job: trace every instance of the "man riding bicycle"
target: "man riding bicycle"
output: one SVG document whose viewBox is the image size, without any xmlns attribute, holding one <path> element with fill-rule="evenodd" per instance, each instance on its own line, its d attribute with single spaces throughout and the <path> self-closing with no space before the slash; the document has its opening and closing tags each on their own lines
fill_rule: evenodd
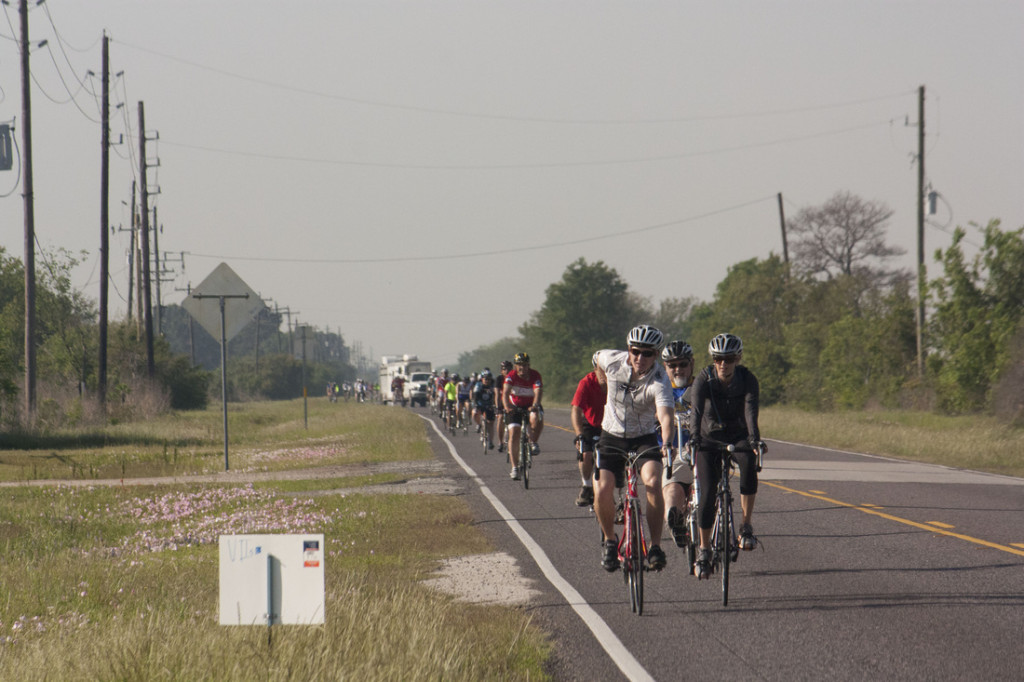
<svg viewBox="0 0 1024 682">
<path fill-rule="evenodd" d="M 653 570 L 662 570 L 666 564 L 666 557 L 659 544 L 664 522 L 664 503 L 660 481 L 662 470 L 662 454 L 671 452 L 670 444 L 674 434 L 674 419 L 672 389 L 667 374 L 657 363 L 657 354 L 664 340 L 661 331 L 648 325 L 640 325 L 633 328 L 627 336 L 628 351 L 602 350 L 596 353 L 595 371 L 607 388 L 607 397 L 602 424 L 602 432 L 597 448 L 599 456 L 595 473 L 595 511 L 603 533 L 602 552 L 602 567 L 611 573 L 619 568 L 617 541 L 614 531 L 614 489 L 623 485 L 626 459 L 620 452 L 642 451 L 651 447 L 658 448 L 658 426 L 667 444 L 658 452 L 648 453 L 640 459 L 638 466 L 647 496 L 647 516 L 652 544 L 648 551 L 648 566 Z"/>
<path fill-rule="evenodd" d="M 678 547 L 685 548 L 689 542 L 686 524 L 686 509 L 693 477 L 692 467 L 682 459 L 683 451 L 689 437 L 688 424 L 694 364 L 693 351 L 692 347 L 684 341 L 678 340 L 667 343 L 661 354 L 663 364 L 670 379 L 672 387 L 676 417 L 682 419 L 683 432 L 679 434 L 676 457 L 673 462 L 671 478 L 666 470 L 663 479 L 663 494 L 667 511 L 666 520 L 673 539 Z"/>
<path fill-rule="evenodd" d="M 530 368 L 530 360 L 528 354 L 522 352 L 515 354 L 514 361 L 515 369 L 507 375 L 504 383 L 502 399 L 506 412 L 506 421 L 509 432 L 509 454 L 512 465 L 510 476 L 513 480 L 519 480 L 519 449 L 523 421 L 528 419 L 530 428 L 530 440 L 531 456 L 540 455 L 538 441 L 543 425 L 543 414 L 541 404 L 543 388 L 540 372 Z"/>
<path fill-rule="evenodd" d="M 488 449 L 494 449 L 494 432 L 496 396 L 492 372 L 489 368 L 485 368 L 480 375 L 480 379 L 475 384 L 472 391 L 473 407 L 473 420 L 477 427 L 477 433 L 481 431 L 481 422 L 485 420 L 485 433 Z"/>
<path fill-rule="evenodd" d="M 734 457 L 739 468 L 742 517 L 739 544 L 741 550 L 753 550 L 758 544 L 752 528 L 752 516 L 758 484 L 756 465 L 756 451 L 764 451 L 758 424 L 759 402 L 759 382 L 751 371 L 739 363 L 743 348 L 741 338 L 725 332 L 714 337 L 708 346 L 713 363 L 700 372 L 692 387 L 692 408 L 690 424 L 694 469 L 699 492 L 698 501 L 700 549 L 695 568 L 697 579 L 710 576 L 711 540 L 715 511 L 715 492 L 722 474 L 720 447 L 732 444 L 736 449 Z"/>
</svg>

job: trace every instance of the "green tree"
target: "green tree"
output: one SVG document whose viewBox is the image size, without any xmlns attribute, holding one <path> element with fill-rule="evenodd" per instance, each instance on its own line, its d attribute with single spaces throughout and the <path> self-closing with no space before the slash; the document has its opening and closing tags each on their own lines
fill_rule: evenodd
<svg viewBox="0 0 1024 682">
<path fill-rule="evenodd" d="M 1012 232 L 999 230 L 999 221 L 993 220 L 983 229 L 984 243 L 980 252 L 968 262 L 961 247 L 966 233 L 961 227 L 955 230 L 952 245 L 944 251 L 938 250 L 936 257 L 943 265 L 943 276 L 933 281 L 930 287 L 935 299 L 935 312 L 931 319 L 929 331 L 934 352 L 929 358 L 929 368 L 936 380 L 939 407 L 952 412 L 974 411 L 990 406 L 990 390 L 1008 366 L 1013 350 L 1012 341 L 1024 315 L 1024 227 Z"/>
<path fill-rule="evenodd" d="M 647 321 L 638 317 L 637 303 L 630 295 L 628 286 L 615 270 L 601 261 L 591 264 L 581 258 L 568 266 L 561 279 L 547 288 L 545 301 L 541 309 L 519 328 L 523 344 L 521 349 L 530 354 L 532 366 L 543 374 L 546 395 L 555 401 L 569 402 L 578 380 L 591 369 L 591 355 L 597 349 L 623 347 L 628 330 L 637 323 Z"/>
<path fill-rule="evenodd" d="M 760 381 L 762 402 L 770 404 L 779 400 L 782 396 L 789 364 L 785 334 L 785 325 L 791 318 L 792 297 L 787 282 L 787 268 L 779 257 L 773 254 L 764 260 L 752 259 L 731 266 L 725 278 L 717 286 L 714 299 L 708 307 L 696 306 L 690 317 L 693 331 L 690 342 L 695 348 L 698 368 L 707 359 L 706 350 L 707 344 L 714 335 L 725 332 L 740 336 L 744 344 L 744 363 L 754 371 Z"/>
</svg>

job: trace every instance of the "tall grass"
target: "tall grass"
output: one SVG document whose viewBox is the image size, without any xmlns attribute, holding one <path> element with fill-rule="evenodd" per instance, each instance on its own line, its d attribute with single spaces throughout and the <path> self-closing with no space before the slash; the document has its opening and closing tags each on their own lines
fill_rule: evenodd
<svg viewBox="0 0 1024 682">
<path fill-rule="evenodd" d="M 763 435 L 770 438 L 837 448 L 1019 477 L 1024 477 L 1024 429 L 1012 426 L 991 417 L 974 415 L 953 417 L 924 412 L 898 411 L 853 411 L 829 413 L 812 413 L 789 407 L 775 406 L 762 410 L 760 422 Z"/>
<path fill-rule="evenodd" d="M 358 679 L 543 679 L 549 643 L 521 609 L 462 604 L 419 583 L 443 557 L 487 551 L 487 543 L 473 527 L 470 513 L 459 499 L 433 496 L 322 496 L 297 500 L 247 486 L 163 486 L 150 488 L 20 488 L 4 490 L 0 518 L 0 547 L 5 572 L 0 594 L 0 677 L 5 680 L 84 679 L 153 680 Z M 218 625 L 218 535 L 245 532 L 321 532 L 325 533 L 326 623 L 322 626 L 276 626 L 269 645 L 265 628 Z"/>
</svg>

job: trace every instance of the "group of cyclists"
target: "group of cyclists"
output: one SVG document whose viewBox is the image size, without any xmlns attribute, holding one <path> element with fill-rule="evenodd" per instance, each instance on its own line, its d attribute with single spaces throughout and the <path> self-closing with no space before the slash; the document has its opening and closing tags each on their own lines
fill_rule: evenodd
<svg viewBox="0 0 1024 682">
<path fill-rule="evenodd" d="M 570 406 L 581 486 L 575 503 L 581 507 L 592 505 L 602 532 L 601 565 L 608 572 L 619 570 L 618 541 L 614 526 L 621 521 L 615 491 L 623 486 L 627 452 L 644 452 L 637 466 L 644 488 L 651 545 L 646 552 L 648 569 L 662 571 L 668 560 L 658 541 L 666 524 L 675 544 L 684 549 L 693 542 L 697 550 L 694 572 L 698 579 L 711 577 L 711 539 L 715 510 L 714 492 L 723 473 L 719 450 L 732 444 L 739 475 L 742 516 L 738 547 L 750 551 L 758 545 L 752 522 L 758 484 L 756 456 L 765 451 L 758 424 L 759 384 L 755 374 L 742 364 L 742 339 L 730 333 L 717 334 L 707 345 L 711 363 L 696 373 L 693 347 L 683 340 L 666 341 L 660 329 L 640 324 L 628 332 L 625 350 L 604 349 L 592 354 L 592 370 L 580 380 Z M 538 441 L 543 429 L 543 385 L 540 373 L 531 367 L 529 355 L 519 352 L 512 361 L 503 361 L 497 376 L 489 368 L 465 378 L 442 369 L 433 380 L 433 404 L 438 415 L 469 413 L 478 433 L 484 432 L 489 450 L 495 447 L 495 433 L 508 435 L 497 446 L 499 451 L 508 446 L 512 480 L 520 479 L 519 447 L 523 424 L 528 422 L 531 456 L 540 454 Z M 693 485 L 696 489 L 699 536 L 690 538 L 685 519 Z"/>
<path fill-rule="evenodd" d="M 594 370 L 580 381 L 572 403 L 572 423 L 575 432 L 582 485 L 577 505 L 593 504 L 602 532 L 601 564 L 609 573 L 619 568 L 614 490 L 623 484 L 626 457 L 616 453 L 648 451 L 637 466 L 646 492 L 648 525 L 652 543 L 647 552 L 648 568 L 661 571 L 668 561 L 658 542 L 666 523 L 677 547 L 686 548 L 692 541 L 697 547 L 694 571 L 698 579 L 711 577 L 711 540 L 715 508 L 714 492 L 722 475 L 719 446 L 733 445 L 739 470 L 742 514 L 739 549 L 752 550 L 758 545 L 752 521 L 757 482 L 756 454 L 765 451 L 758 424 L 759 385 L 755 374 L 741 364 L 743 346 L 740 337 L 726 333 L 715 336 L 707 347 L 712 362 L 695 375 L 694 349 L 684 340 L 666 342 L 661 331 L 649 325 L 637 325 L 627 335 L 627 350 L 600 350 L 592 358 Z M 690 539 L 685 522 L 687 505 L 694 483 L 696 490 L 699 537 Z M 595 468 L 611 473 L 610 477 L 595 474 Z M 667 470 L 662 461 L 673 462 Z M 676 434 L 677 415 L 680 428 Z"/>
<path fill-rule="evenodd" d="M 354 382 L 345 381 L 341 382 L 336 382 L 332 381 L 327 383 L 326 390 L 330 402 L 337 402 L 339 397 L 347 401 L 353 397 L 359 402 L 365 402 L 371 399 L 379 393 L 379 387 L 368 383 L 361 379 L 358 379 Z"/>
<path fill-rule="evenodd" d="M 532 457 L 541 454 L 538 441 L 543 429 L 543 414 L 542 403 L 543 385 L 540 373 L 531 368 L 529 355 L 520 351 L 512 361 L 503 361 L 496 376 L 489 368 L 462 378 L 456 372 L 450 375 L 445 368 L 434 377 L 431 400 L 435 412 L 446 420 L 468 414 L 478 433 L 483 433 L 489 450 L 495 447 L 496 434 L 503 434 L 497 445 L 499 453 L 507 447 L 511 465 L 510 478 L 518 481 L 520 477 L 519 451 L 523 423 L 529 423 L 529 446 Z"/>
</svg>

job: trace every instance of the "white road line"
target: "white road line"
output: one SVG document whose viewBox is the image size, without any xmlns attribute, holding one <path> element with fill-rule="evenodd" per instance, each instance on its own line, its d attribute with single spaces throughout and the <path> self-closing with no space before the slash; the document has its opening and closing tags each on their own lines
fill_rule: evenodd
<svg viewBox="0 0 1024 682">
<path fill-rule="evenodd" d="M 648 680 L 653 682 L 654 678 L 647 672 L 594 609 L 590 606 L 571 584 L 562 577 L 548 558 L 546 554 L 476 473 L 458 454 L 453 444 L 436 425 L 434 421 L 422 415 L 416 415 L 429 423 L 440 438 L 445 442 L 452 457 L 477 484 L 485 497 L 523 544 L 552 586 L 559 591 L 625 676 L 631 680 Z"/>
</svg>

